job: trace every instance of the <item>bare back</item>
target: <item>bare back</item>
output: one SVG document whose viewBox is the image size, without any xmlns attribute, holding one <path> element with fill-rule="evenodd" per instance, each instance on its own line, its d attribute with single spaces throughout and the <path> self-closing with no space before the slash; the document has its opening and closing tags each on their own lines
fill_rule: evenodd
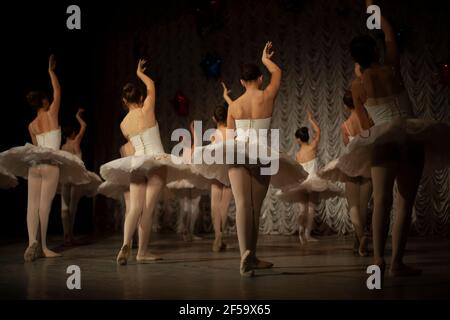
<svg viewBox="0 0 450 320">
<path fill-rule="evenodd" d="M 232 117 L 236 120 L 241 119 L 262 119 L 272 117 L 274 99 L 268 97 L 263 90 L 252 90 L 246 92 L 240 97 L 231 104 L 229 112 L 230 112 Z"/>
<path fill-rule="evenodd" d="M 312 144 L 302 144 L 301 148 L 300 149 L 296 154 L 296 159 L 300 164 L 303 163 L 310 161 L 316 158 L 317 151 L 317 147 Z"/>
<path fill-rule="evenodd" d="M 396 68 L 391 66 L 384 66 L 376 65 L 365 70 L 362 74 L 362 81 L 364 89 L 367 94 L 367 99 L 369 99 L 376 102 L 377 99 L 392 96 L 397 94 L 401 92 L 403 88 L 399 74 Z"/>
<path fill-rule="evenodd" d="M 153 109 L 146 111 L 142 108 L 136 108 L 130 110 L 123 120 L 120 126 L 123 134 L 127 139 L 140 133 L 146 129 L 154 127 L 156 124 L 156 118 Z"/>
<path fill-rule="evenodd" d="M 81 154 L 81 152 L 80 143 L 77 141 L 79 140 L 67 138 L 65 144 L 60 148 L 63 150 L 77 155 Z"/>
</svg>

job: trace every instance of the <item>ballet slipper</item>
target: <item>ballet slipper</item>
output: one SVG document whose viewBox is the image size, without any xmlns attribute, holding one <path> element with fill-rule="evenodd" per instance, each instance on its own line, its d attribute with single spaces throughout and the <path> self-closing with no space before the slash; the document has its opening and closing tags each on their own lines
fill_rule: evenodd
<svg viewBox="0 0 450 320">
<path fill-rule="evenodd" d="M 389 272 L 392 277 L 402 277 L 419 276 L 424 272 L 420 269 L 405 265 L 406 264 L 401 263 L 396 265 L 391 265 Z"/>
<path fill-rule="evenodd" d="M 252 262 L 251 265 L 253 269 L 268 269 L 272 268 L 274 264 L 270 262 L 262 260 L 259 259 L 255 257 Z"/>
<path fill-rule="evenodd" d="M 38 242 L 34 242 L 33 244 L 28 247 L 27 248 L 24 254 L 24 261 L 27 262 L 33 262 L 37 257 L 36 258 L 36 254 L 38 247 Z"/>
<path fill-rule="evenodd" d="M 150 263 L 156 261 L 161 260 L 163 259 L 159 256 L 151 254 L 146 254 L 145 256 L 141 256 L 137 255 L 136 258 L 137 263 L 141 264 Z"/>
<path fill-rule="evenodd" d="M 251 253 L 250 250 L 246 250 L 248 251 L 245 251 L 241 259 L 240 266 L 240 272 L 241 276 L 246 277 L 253 277 L 254 275 L 254 270 L 252 270 L 250 261 L 251 257 Z"/>
<path fill-rule="evenodd" d="M 47 248 L 43 249 L 42 249 L 44 257 L 47 258 L 52 258 L 61 257 L 62 255 L 51 250 Z"/>
<path fill-rule="evenodd" d="M 365 257 L 368 256 L 368 252 L 367 248 L 368 242 L 368 238 L 365 236 L 364 236 L 360 239 L 359 244 L 358 253 L 361 257 Z"/>
<path fill-rule="evenodd" d="M 130 249 L 128 245 L 124 245 L 121 249 L 118 255 L 116 260 L 119 265 L 126 265 L 130 254 Z"/>
<path fill-rule="evenodd" d="M 203 240 L 203 238 L 194 234 L 190 237 L 192 237 L 193 241 L 199 241 Z"/>
</svg>

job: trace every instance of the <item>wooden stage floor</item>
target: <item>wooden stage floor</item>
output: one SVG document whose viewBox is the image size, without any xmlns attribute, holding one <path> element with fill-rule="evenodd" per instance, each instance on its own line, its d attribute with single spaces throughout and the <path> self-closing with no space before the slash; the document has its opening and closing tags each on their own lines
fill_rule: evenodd
<svg viewBox="0 0 450 320">
<path fill-rule="evenodd" d="M 154 252 L 160 254 L 165 260 L 147 265 L 136 264 L 134 253 L 128 266 L 116 266 L 115 258 L 121 243 L 121 236 L 115 236 L 99 239 L 88 244 L 68 249 L 61 248 L 64 257 L 52 259 L 40 259 L 33 263 L 24 264 L 22 258 L 26 242 L 4 245 L 0 246 L 0 299 L 295 299 L 448 299 L 450 295 L 450 239 L 411 237 L 408 246 L 406 262 L 424 269 L 424 275 L 412 278 L 386 278 L 384 289 L 371 291 L 367 289 L 365 269 L 371 262 L 371 258 L 355 257 L 352 252 L 352 237 L 321 237 L 319 242 L 300 247 L 296 236 L 261 236 L 259 243 L 259 257 L 276 263 L 273 269 L 258 271 L 255 278 L 242 278 L 239 274 L 239 262 L 236 235 L 230 235 L 227 240 L 234 247 L 223 253 L 211 253 L 211 238 L 186 244 L 177 235 L 156 235 L 151 247 Z M 71 265 L 78 265 L 81 269 L 81 290 L 68 290 L 66 284 L 67 277 L 66 268 Z M 50 245 L 58 245 L 62 239 L 52 239 Z"/>
</svg>

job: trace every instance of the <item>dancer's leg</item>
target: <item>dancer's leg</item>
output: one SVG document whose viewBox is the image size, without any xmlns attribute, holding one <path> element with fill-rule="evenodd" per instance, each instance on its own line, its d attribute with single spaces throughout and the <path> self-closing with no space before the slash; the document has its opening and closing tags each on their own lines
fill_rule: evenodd
<svg viewBox="0 0 450 320">
<path fill-rule="evenodd" d="M 347 181 L 345 184 L 345 189 L 349 212 L 350 219 L 351 221 L 358 239 L 361 239 L 364 234 L 364 232 L 361 220 L 360 211 L 359 213 L 360 207 L 360 184 L 355 181 Z"/>
<path fill-rule="evenodd" d="M 309 195 L 307 219 L 306 223 L 305 236 L 307 241 L 309 242 L 313 242 L 318 241 L 317 239 L 312 237 L 311 234 L 314 228 L 314 221 L 316 210 L 317 207 L 319 202 L 317 193 L 312 193 Z"/>
<path fill-rule="evenodd" d="M 122 265 L 126 265 L 130 252 L 132 239 L 135 232 L 140 217 L 141 217 L 144 204 L 145 197 L 146 183 L 145 179 L 140 177 L 132 177 L 130 185 L 130 203 L 128 212 L 125 217 L 124 230 L 124 238 L 123 245 L 117 257 L 117 262 Z"/>
<path fill-rule="evenodd" d="M 360 190 L 359 194 L 360 198 L 359 203 L 359 213 L 361 226 L 363 234 L 359 244 L 359 248 L 358 251 L 361 256 L 368 256 L 368 237 L 365 233 L 365 229 L 367 225 L 367 218 L 369 203 L 370 199 L 372 195 L 372 181 L 369 179 L 362 179 L 360 185 Z"/>
<path fill-rule="evenodd" d="M 70 238 L 72 243 L 74 240 L 74 228 L 75 220 L 78 209 L 78 205 L 81 198 L 82 193 L 82 189 L 78 186 L 74 185 L 71 187 L 70 208 Z"/>
<path fill-rule="evenodd" d="M 193 240 L 201 240 L 202 238 L 196 235 L 196 228 L 200 214 L 200 209 L 199 204 L 200 206 L 201 195 L 196 193 L 196 190 L 192 190 L 193 194 L 191 194 L 190 201 L 189 200 L 190 206 L 190 213 L 191 219 L 190 217 L 189 231 L 193 238 Z"/>
<path fill-rule="evenodd" d="M 222 192 L 220 209 L 221 209 L 221 228 L 223 233 L 226 229 L 228 216 L 229 206 L 231 201 L 232 195 L 231 189 L 230 187 L 222 186 L 221 188 Z"/>
<path fill-rule="evenodd" d="M 374 263 L 377 265 L 382 266 L 383 272 L 385 264 L 384 258 L 385 246 L 389 229 L 390 213 L 392 205 L 392 198 L 393 188 L 397 167 L 396 162 L 385 162 L 387 163 L 375 166 L 371 168 L 371 172 L 373 187 L 374 206 L 372 222 L 373 228 Z"/>
<path fill-rule="evenodd" d="M 151 174 L 147 179 L 144 208 L 139 225 L 139 247 L 137 255 L 137 260 L 140 262 L 152 261 L 160 259 L 160 258 L 147 252 L 148 245 L 152 229 L 154 212 L 166 180 L 166 167 L 162 167 L 155 170 Z"/>
<path fill-rule="evenodd" d="M 61 186 L 61 218 L 63 227 L 64 239 L 64 244 L 66 245 L 71 245 L 70 230 L 71 226 L 70 209 L 71 186 L 69 184 L 65 184 Z"/>
<path fill-rule="evenodd" d="M 222 232 L 221 209 L 221 205 L 222 189 L 221 184 L 213 183 L 211 186 L 211 216 L 215 235 L 215 239 L 213 243 L 213 252 L 217 252 L 221 250 L 222 238 Z"/>
<path fill-rule="evenodd" d="M 253 222 L 251 193 L 250 191 L 252 178 L 249 171 L 244 167 L 234 167 L 229 169 L 229 176 L 233 195 L 235 199 L 236 207 L 236 221 L 237 233 L 241 257 L 243 257 L 245 252 L 251 250 L 253 235 Z"/>
<path fill-rule="evenodd" d="M 52 202 L 56 193 L 57 188 L 59 180 L 59 176 L 60 170 L 58 166 L 50 165 L 41 165 L 41 174 L 42 178 L 41 191 L 39 206 L 39 213 L 41 232 L 41 243 L 44 256 L 48 258 L 62 256 L 52 251 L 47 248 L 46 239 L 49 216 L 51 208 Z"/>
<path fill-rule="evenodd" d="M 28 190 L 27 213 L 27 225 L 29 240 L 29 246 L 25 252 L 24 257 L 25 261 L 32 261 L 36 259 L 36 253 L 38 240 L 39 222 L 39 206 L 41 190 L 41 177 L 40 170 L 39 166 L 35 166 L 30 168 L 28 172 Z"/>
<path fill-rule="evenodd" d="M 298 234 L 301 245 L 306 244 L 306 239 L 305 234 L 307 218 L 308 210 L 308 195 L 304 194 L 299 197 L 301 197 L 299 202 L 298 203 L 299 210 L 298 219 Z"/>
<path fill-rule="evenodd" d="M 253 221 L 253 228 L 251 249 L 252 257 L 256 258 L 257 243 L 258 239 L 259 231 L 259 225 L 261 213 L 262 206 L 267 193 L 270 181 L 270 175 L 260 175 L 259 168 L 252 174 L 251 187 L 251 193 Z"/>
<path fill-rule="evenodd" d="M 406 266 L 403 262 L 404 252 L 410 227 L 413 208 L 423 169 L 424 160 L 423 149 L 420 145 L 408 144 L 405 156 L 402 160 L 401 164 L 398 169 L 397 178 L 398 191 L 396 199 L 396 208 L 395 219 L 392 232 L 392 254 L 391 273 L 395 276 L 421 275 L 421 270 Z"/>
</svg>

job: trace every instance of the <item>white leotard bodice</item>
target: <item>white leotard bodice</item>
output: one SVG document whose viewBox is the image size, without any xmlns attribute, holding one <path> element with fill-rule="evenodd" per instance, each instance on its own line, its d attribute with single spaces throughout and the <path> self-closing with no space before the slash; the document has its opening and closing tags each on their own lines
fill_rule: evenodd
<svg viewBox="0 0 450 320">
<path fill-rule="evenodd" d="M 378 98 L 375 103 L 374 99 L 367 99 L 365 106 L 367 110 L 375 125 L 385 122 L 391 121 L 396 118 L 412 118 L 413 114 L 409 100 L 409 99 L 405 91 L 403 93 L 393 96 L 382 98 Z"/>
<path fill-rule="evenodd" d="M 300 163 L 302 166 L 304 170 L 308 172 L 309 176 L 315 175 L 317 171 L 317 158 L 315 158 L 311 160 L 303 163 Z"/>
<path fill-rule="evenodd" d="M 156 125 L 150 128 L 145 129 L 145 130 L 129 139 L 133 146 L 135 150 L 135 155 L 148 155 L 159 154 L 164 153 L 164 149 L 161 140 L 158 123 Z"/>
<path fill-rule="evenodd" d="M 55 129 L 57 130 L 52 130 L 41 134 L 37 134 L 36 137 L 37 142 L 38 146 L 45 147 L 57 150 L 59 150 L 61 145 L 61 130 L 59 129 Z"/>
<path fill-rule="evenodd" d="M 260 129 L 268 130 L 270 128 L 271 118 L 270 116 L 269 118 L 259 119 L 243 119 L 235 120 L 236 127 L 236 131 L 237 135 L 236 140 L 247 141 L 249 138 L 253 129 L 257 136 L 258 134 Z"/>
</svg>

